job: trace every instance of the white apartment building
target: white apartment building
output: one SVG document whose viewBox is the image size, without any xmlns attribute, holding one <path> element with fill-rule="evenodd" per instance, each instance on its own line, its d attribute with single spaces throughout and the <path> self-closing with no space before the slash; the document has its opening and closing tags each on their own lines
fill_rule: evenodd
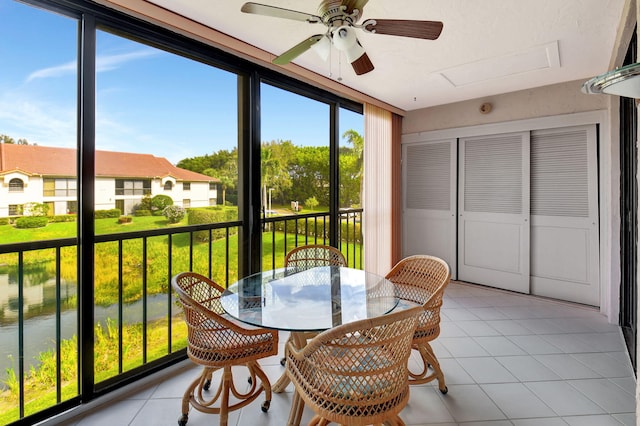
<svg viewBox="0 0 640 426">
<path fill-rule="evenodd" d="M 96 151 L 95 210 L 104 210 L 118 208 L 124 214 L 130 214 L 146 194 L 153 196 L 163 194 L 173 198 L 174 204 L 186 208 L 216 205 L 218 179 L 176 167 L 165 158 L 144 154 L 104 151 Z M 50 215 L 77 213 L 77 190 L 76 149 L 32 145 L 0 144 L 0 218 L 19 214 L 22 206 L 27 203 L 44 203 L 48 205 Z"/>
</svg>

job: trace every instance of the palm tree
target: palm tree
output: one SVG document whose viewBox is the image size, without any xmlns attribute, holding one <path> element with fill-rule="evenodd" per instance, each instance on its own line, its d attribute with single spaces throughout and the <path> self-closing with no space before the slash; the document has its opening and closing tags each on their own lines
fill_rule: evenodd
<svg viewBox="0 0 640 426">
<path fill-rule="evenodd" d="M 357 175 L 360 179 L 360 195 L 359 199 L 362 200 L 362 196 L 364 187 L 364 169 L 363 164 L 364 142 L 364 137 L 355 130 L 351 129 L 344 132 L 342 137 L 349 143 L 353 145 L 353 151 L 356 157 Z"/>
</svg>

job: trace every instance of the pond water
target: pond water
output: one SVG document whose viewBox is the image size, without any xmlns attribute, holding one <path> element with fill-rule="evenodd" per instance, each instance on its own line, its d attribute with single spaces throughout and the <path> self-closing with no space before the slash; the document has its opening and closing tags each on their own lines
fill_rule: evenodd
<svg viewBox="0 0 640 426">
<path fill-rule="evenodd" d="M 25 274 L 23 292 L 24 320 L 23 331 L 25 372 L 29 370 L 30 366 L 37 366 L 37 356 L 42 352 L 55 350 L 56 322 L 56 284 L 54 278 Z M 16 277 L 5 273 L 0 273 L 0 388 L 4 388 L 8 368 L 14 368 L 17 374 L 18 363 L 18 319 L 19 291 Z M 77 311 L 75 307 L 63 309 L 60 316 L 61 338 L 68 339 L 77 334 Z M 147 321 L 165 317 L 168 309 L 166 294 L 147 296 Z M 123 306 L 123 323 L 138 323 L 142 321 L 143 304 L 141 300 Z M 95 320 L 105 325 L 108 318 L 117 321 L 118 316 L 118 305 L 114 305 L 107 307 L 95 307 Z M 67 306 L 69 301 L 75 301 L 77 290 L 76 282 L 62 282 L 60 290 L 61 298 L 61 306 Z"/>
</svg>

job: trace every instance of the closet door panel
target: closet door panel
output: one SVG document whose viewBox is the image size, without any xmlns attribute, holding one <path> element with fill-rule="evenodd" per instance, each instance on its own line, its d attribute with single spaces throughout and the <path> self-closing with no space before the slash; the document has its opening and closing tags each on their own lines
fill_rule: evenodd
<svg viewBox="0 0 640 426">
<path fill-rule="evenodd" d="M 514 133 L 464 138 L 460 139 L 459 153 L 458 242 L 458 279 L 524 293 L 529 293 L 529 132 Z"/>
<path fill-rule="evenodd" d="M 599 243 L 597 185 L 597 144 L 595 125 L 535 131 L 531 135 L 531 275 L 532 294 L 597 306 L 600 299 L 599 270 Z"/>
<path fill-rule="evenodd" d="M 455 215 L 456 173 L 456 139 L 403 145 L 403 256 L 418 254 L 430 254 L 441 258 L 449 264 L 454 280 L 456 276 L 456 219 Z"/>
</svg>

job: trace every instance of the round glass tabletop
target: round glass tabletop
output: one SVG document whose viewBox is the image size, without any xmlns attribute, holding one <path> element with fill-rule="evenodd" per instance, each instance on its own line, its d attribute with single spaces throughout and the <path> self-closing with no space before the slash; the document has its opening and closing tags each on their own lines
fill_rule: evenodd
<svg viewBox="0 0 640 426">
<path fill-rule="evenodd" d="M 396 307 L 398 300 L 393 283 L 378 275 L 360 270 L 345 267 L 323 266 L 300 271 L 285 268 L 261 272 L 244 278 L 230 286 L 221 297 L 222 306 L 229 315 L 243 322 L 261 327 L 292 331 L 322 331 L 346 323 L 362 319 L 371 318 L 386 314 Z"/>
</svg>

